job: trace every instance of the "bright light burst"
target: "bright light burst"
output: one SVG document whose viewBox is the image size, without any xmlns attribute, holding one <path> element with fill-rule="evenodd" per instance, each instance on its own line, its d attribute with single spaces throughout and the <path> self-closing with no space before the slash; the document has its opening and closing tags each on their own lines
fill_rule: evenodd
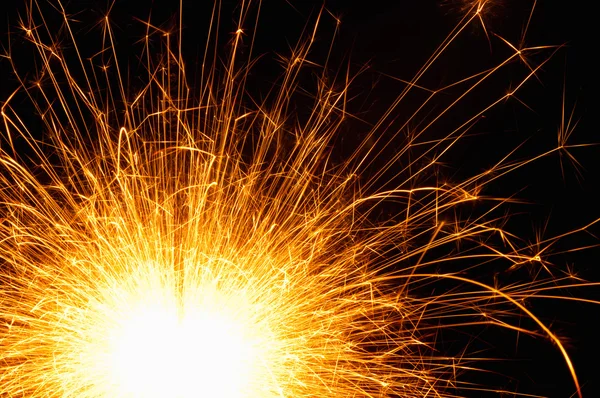
<svg viewBox="0 0 600 398">
<path fill-rule="evenodd" d="M 391 135 L 383 133 L 410 92 L 421 90 L 420 79 L 471 23 L 484 24 L 485 1 L 475 1 L 457 26 L 343 164 L 331 160 L 332 145 L 345 118 L 351 75 L 341 85 L 322 76 L 309 117 L 296 123 L 291 111 L 302 67 L 314 64 L 309 54 L 318 26 L 285 57 L 285 71 L 264 102 L 253 105 L 244 88 L 253 59 L 243 59 L 239 47 L 247 33 L 243 30 L 250 8 L 240 4 L 238 25 L 225 66 L 220 68 L 209 41 L 198 88 L 188 87 L 178 32 L 163 31 L 148 22 L 142 53 L 147 69 L 146 85 L 133 95 L 117 53 L 110 13 L 100 21 L 102 45 L 92 57 L 77 45 L 72 18 L 58 0 L 52 2 L 62 18 L 65 36 L 57 40 L 35 0 L 19 26 L 36 50 L 37 76 L 22 76 L 10 50 L 5 61 L 13 63 L 20 86 L 2 105 L 2 137 L 0 153 L 0 396 L 5 397 L 417 397 L 451 397 L 487 387 L 471 383 L 460 374 L 486 366 L 466 349 L 458 356 L 439 351 L 435 335 L 440 330 L 491 326 L 549 339 L 563 356 L 578 390 L 577 376 L 562 341 L 525 305 L 526 298 L 549 296 L 565 287 L 585 284 L 566 271 L 562 275 L 543 261 L 544 251 L 560 237 L 521 247 L 493 213 L 505 200 L 481 197 L 482 187 L 525 164 L 504 158 L 489 170 L 455 184 L 416 185 L 488 109 L 514 95 L 544 65 L 528 62 L 529 54 L 550 48 L 505 44 L 514 51 L 499 64 L 459 83 L 466 88 L 433 118 L 416 110 L 403 127 L 414 125 L 399 151 L 365 183 L 358 178 L 381 154 Z M 528 72 L 509 93 L 492 101 L 444 136 L 432 141 L 423 137 L 430 126 L 504 66 L 518 60 Z M 507 270 L 532 266 L 536 278 L 504 286 L 471 278 L 464 272 L 496 261 Z M 26 96 L 40 117 L 44 136 L 12 104 Z M 468 202 L 492 203 L 482 215 L 461 219 L 453 211 Z M 410 177 L 385 183 L 386 175 L 416 148 L 420 155 L 398 174 Z M 403 210 L 383 222 L 375 222 L 378 206 L 392 201 Z M 568 152 L 570 146 L 563 141 L 554 151 Z M 425 105 L 446 89 L 433 90 Z M 216 24 L 208 35 L 216 42 Z M 430 284 L 440 287 L 422 294 Z"/>
</svg>

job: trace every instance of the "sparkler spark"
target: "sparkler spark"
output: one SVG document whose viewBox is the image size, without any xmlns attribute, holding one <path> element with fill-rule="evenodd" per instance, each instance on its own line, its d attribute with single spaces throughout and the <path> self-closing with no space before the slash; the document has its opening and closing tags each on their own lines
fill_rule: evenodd
<svg viewBox="0 0 600 398">
<path fill-rule="evenodd" d="M 2 105 L 0 168 L 0 397 L 358 397 L 456 397 L 471 391 L 502 390 L 471 384 L 460 374 L 485 367 L 475 353 L 445 354 L 436 340 L 436 334 L 446 330 L 495 327 L 549 340 L 561 355 L 580 395 L 577 375 L 563 341 L 525 303 L 531 297 L 557 297 L 562 288 L 590 285 L 569 273 L 560 273 L 544 261 L 545 253 L 561 236 L 523 247 L 494 214 L 504 199 L 482 197 L 482 187 L 531 161 L 514 162 L 508 155 L 486 172 L 457 183 L 417 184 L 489 109 L 515 95 L 544 65 L 530 62 L 529 55 L 552 47 L 528 47 L 502 39 L 512 53 L 497 65 L 439 90 L 434 90 L 395 134 L 388 127 L 412 92 L 422 90 L 421 79 L 470 24 L 482 24 L 486 1 L 477 1 L 346 160 L 336 164 L 331 149 L 346 118 L 352 77 L 332 84 L 323 71 L 308 118 L 295 124 L 291 115 L 303 68 L 316 65 L 310 53 L 323 12 L 309 35 L 286 56 L 284 73 L 265 101 L 253 106 L 245 88 L 254 59 L 243 59 L 241 47 L 251 30 L 245 26 L 252 9 L 242 3 L 222 75 L 210 41 L 217 42 L 217 16 L 213 17 L 198 90 L 189 89 L 181 47 L 181 31 L 166 31 L 147 21 L 143 49 L 147 73 L 143 88 L 127 87 L 126 70 L 120 62 L 110 13 L 100 21 L 102 45 L 91 57 L 78 43 L 71 16 L 59 0 L 52 2 L 63 21 L 64 41 L 55 40 L 39 2 L 34 0 L 20 26 L 25 37 L 35 46 L 38 69 L 34 78 L 23 76 L 11 51 L 5 55 L 21 85 Z M 490 102 L 443 137 L 430 140 L 429 128 L 506 65 L 519 61 L 528 73 L 508 93 Z M 545 276 L 503 286 L 472 277 L 467 271 L 495 262 L 508 271 L 528 266 Z M 406 144 L 366 181 L 359 178 L 411 124 L 419 126 L 407 135 Z M 450 87 L 467 87 L 431 118 L 420 111 Z M 22 97 L 28 98 L 43 125 L 44 140 L 13 104 Z M 462 219 L 453 213 L 466 203 L 492 203 L 482 215 Z M 374 215 L 385 202 L 403 209 L 380 223 Z M 389 174 L 401 160 L 409 165 L 388 181 Z M 564 139 L 558 148 L 542 155 L 571 149 Z M 405 161 L 416 147 L 420 156 Z M 587 230 L 591 224 L 565 235 Z"/>
</svg>

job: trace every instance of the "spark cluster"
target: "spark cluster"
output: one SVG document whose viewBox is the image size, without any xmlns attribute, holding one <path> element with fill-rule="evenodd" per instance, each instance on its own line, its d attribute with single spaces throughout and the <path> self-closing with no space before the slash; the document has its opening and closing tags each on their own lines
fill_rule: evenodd
<svg viewBox="0 0 600 398">
<path fill-rule="evenodd" d="M 458 82 L 466 88 L 433 118 L 426 119 L 417 111 L 409 120 L 424 118 L 395 155 L 366 182 L 360 178 L 385 147 L 383 130 L 410 92 L 421 89 L 419 80 L 470 24 L 480 23 L 485 1 L 475 3 L 348 158 L 340 163 L 332 160 L 332 148 L 341 126 L 351 116 L 346 110 L 352 75 L 331 83 L 324 66 L 307 120 L 295 121 L 292 111 L 302 69 L 311 64 L 311 49 L 320 21 L 283 61 L 284 71 L 264 102 L 252 102 L 245 89 L 254 59 L 244 59 L 240 47 L 254 27 L 245 27 L 250 8 L 243 3 L 224 63 L 206 48 L 199 87 L 190 87 L 181 46 L 181 32 L 165 30 L 143 21 L 148 31 L 141 44 L 146 83 L 140 88 L 127 86 L 126 68 L 120 64 L 110 13 L 98 23 L 102 46 L 92 57 L 77 43 L 73 17 L 59 0 L 51 2 L 62 21 L 60 41 L 53 33 L 40 4 L 34 0 L 20 23 L 21 33 L 36 48 L 36 76 L 21 74 L 10 50 L 2 61 L 12 63 L 20 86 L 3 102 L 0 147 L 0 397 L 130 397 L 455 397 L 476 389 L 487 390 L 460 375 L 485 366 L 472 354 L 449 355 L 439 350 L 435 335 L 445 329 L 497 327 L 550 340 L 563 357 L 578 391 L 577 376 L 561 339 L 524 304 L 527 298 L 551 293 L 580 282 L 570 274 L 551 272 L 540 254 L 501 228 L 502 220 L 491 215 L 505 200 L 481 196 L 482 187 L 526 164 L 504 158 L 489 170 L 457 183 L 417 185 L 421 176 L 429 172 L 486 111 L 516 93 L 541 68 L 527 63 L 528 53 L 553 49 L 509 46 L 514 51 L 497 66 Z M 521 62 L 528 72 L 509 93 L 498 97 L 434 143 L 424 137 L 428 127 L 508 63 Z M 507 269 L 534 267 L 545 275 L 508 287 L 487 283 L 463 273 L 494 262 Z M 389 184 L 381 181 L 414 148 L 421 152 L 399 174 L 409 177 Z M 456 208 L 474 202 L 490 208 L 480 216 L 463 219 L 451 216 Z M 13 105 L 25 97 L 40 120 L 41 132 Z M 402 211 L 382 221 L 376 214 L 381 203 L 395 202 Z M 214 16 L 208 36 L 216 41 L 218 17 Z M 431 91 L 430 102 L 445 88 Z M 543 248 L 556 240 L 537 242 Z M 568 151 L 567 143 L 554 150 Z"/>
</svg>

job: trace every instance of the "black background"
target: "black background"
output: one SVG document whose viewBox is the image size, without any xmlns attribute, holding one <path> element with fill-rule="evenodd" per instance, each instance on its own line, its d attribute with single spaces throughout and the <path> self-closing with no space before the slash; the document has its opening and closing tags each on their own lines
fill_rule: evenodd
<svg viewBox="0 0 600 398">
<path fill-rule="evenodd" d="M 566 99 L 567 111 L 580 121 L 571 143 L 600 143 L 595 103 L 597 76 L 593 61 L 598 45 L 590 1 L 538 1 L 525 42 L 526 45 L 564 45 L 539 72 L 539 80 L 532 79 L 517 95 L 529 108 L 514 100 L 499 105 L 474 127 L 477 139 L 468 139 L 445 158 L 444 176 L 457 181 L 487 167 L 500 156 L 526 140 L 520 158 L 530 157 L 555 145 L 556 130 L 560 124 L 563 95 Z M 384 75 L 409 80 L 463 15 L 463 2 L 426 0 L 400 1 L 373 1 L 327 1 L 312 57 L 316 60 L 324 60 L 334 33 L 335 23 L 329 12 L 341 20 L 329 66 L 332 71 L 349 69 L 353 74 L 367 64 L 369 69 L 357 79 L 353 93 L 361 95 L 348 108 L 367 122 L 351 121 L 341 131 L 367 131 L 368 123 L 384 112 L 403 86 Z M 600 181 L 600 150 L 595 146 L 573 151 L 581 165 L 578 171 L 567 162 L 562 177 L 559 154 L 549 156 L 495 183 L 485 193 L 491 195 L 509 196 L 514 194 L 530 203 L 508 209 L 522 215 L 512 217 L 508 226 L 526 240 L 535 241 L 535 233 L 547 224 L 546 236 L 553 236 L 579 227 L 600 216 L 595 189 Z M 518 0 L 497 0 L 485 18 L 489 39 L 478 22 L 467 28 L 436 67 L 423 79 L 422 84 L 435 89 L 462 76 L 477 72 L 508 54 L 508 48 L 495 33 L 517 44 L 533 2 Z M 312 1 L 265 1 L 262 6 L 254 55 L 262 55 L 250 76 L 249 91 L 257 98 L 282 72 L 274 55 L 285 54 L 298 41 L 304 28 L 310 26 L 324 3 Z M 538 302 L 533 309 L 566 338 L 586 397 L 600 397 L 600 352 L 596 323 L 600 323 L 600 307 L 593 304 Z M 501 387 L 553 397 L 570 397 L 574 392 L 565 364 L 551 345 L 522 340 L 516 348 L 513 335 L 507 348 L 521 358 L 536 358 L 543 367 L 522 362 L 501 364 L 496 368 L 515 377 L 514 384 Z M 116 1 L 111 15 L 121 48 L 135 42 L 144 30 L 131 16 L 147 19 L 151 12 L 153 22 L 166 28 L 175 26 L 178 1 L 144 1 Z M 194 64 L 201 56 L 210 14 L 209 2 L 184 1 L 184 53 L 189 75 L 193 76 Z M 452 117 L 465 119 L 484 101 L 499 97 L 521 76 L 522 65 L 515 64 L 504 71 L 482 93 L 466 99 Z M 10 41 L 15 56 L 26 66 L 26 52 L 19 51 L 23 41 L 17 26 L 19 13 L 25 11 L 20 0 L 4 0 L 2 4 L 0 41 L 5 48 Z M 105 1 L 72 1 L 66 8 L 79 12 L 78 38 L 85 49 L 98 44 L 92 24 L 102 16 L 107 8 Z M 599 250 L 591 250 L 551 258 L 556 265 L 573 264 L 581 277 L 600 282 L 598 266 Z M 236 27 L 233 16 L 236 8 L 233 2 L 224 2 L 220 47 L 226 45 Z M 17 86 L 6 60 L 0 59 L 0 103 Z M 581 246 L 596 241 L 579 235 L 565 241 L 556 249 Z M 599 288 L 577 290 L 574 294 L 600 300 Z M 341 159 L 353 144 L 351 137 L 347 143 L 339 142 Z M 451 120 L 436 126 L 440 135 Z M 546 58 L 550 51 L 535 55 L 537 61 Z M 306 86 L 311 88 L 315 78 L 306 77 Z M 130 67 L 136 68 L 135 56 L 129 56 Z M 412 111 L 409 104 L 401 113 Z M 59 19 L 49 21 L 58 25 Z"/>
</svg>

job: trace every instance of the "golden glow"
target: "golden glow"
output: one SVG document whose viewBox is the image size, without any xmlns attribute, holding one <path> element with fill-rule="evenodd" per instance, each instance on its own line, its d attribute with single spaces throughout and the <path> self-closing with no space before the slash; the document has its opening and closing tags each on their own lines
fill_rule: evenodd
<svg viewBox="0 0 600 398">
<path fill-rule="evenodd" d="M 497 328 L 553 343 L 578 393 L 579 382 L 568 352 L 560 338 L 526 304 L 536 298 L 579 300 L 561 295 L 560 289 L 586 285 L 573 274 L 547 262 L 547 251 L 563 236 L 584 231 L 594 223 L 551 239 L 525 244 L 503 228 L 505 198 L 487 197 L 484 187 L 538 158 L 515 160 L 511 154 L 497 154 L 497 163 L 458 182 L 432 180 L 437 166 L 489 109 L 514 97 L 548 60 L 532 63 L 528 58 L 553 49 L 500 41 L 511 53 L 490 68 L 440 88 L 426 88 L 422 78 L 471 24 L 482 23 L 487 1 L 471 1 L 462 20 L 368 130 L 345 160 L 336 160 L 331 154 L 347 118 L 353 77 L 349 74 L 331 82 L 327 64 L 313 58 L 310 50 L 326 12 L 319 14 L 313 30 L 281 60 L 285 70 L 262 104 L 247 95 L 245 84 L 255 60 L 237 49 L 255 33 L 244 24 L 248 5 L 243 1 L 226 62 L 211 50 L 217 39 L 217 16 L 213 17 L 198 87 L 189 88 L 178 33 L 159 29 L 148 21 L 140 52 L 147 71 L 143 87 L 126 87 L 128 75 L 116 48 L 110 14 L 100 20 L 102 45 L 91 54 L 79 47 L 71 16 L 57 0 L 50 12 L 58 12 L 64 23 L 61 40 L 47 37 L 44 15 L 36 2 L 20 26 L 36 51 L 36 76 L 21 74 L 12 53 L 5 54 L 21 86 L 2 103 L 0 150 L 0 397 L 14 398 L 245 398 L 456 397 L 475 389 L 506 393 L 498 387 L 478 385 L 463 374 L 487 365 L 466 343 L 459 353 L 446 354 L 438 339 L 445 331 L 465 330 L 467 334 Z M 506 95 L 499 93 L 440 137 L 432 138 L 433 127 L 505 66 L 520 63 L 525 72 Z M 294 95 L 310 90 L 300 84 L 303 67 L 323 68 L 306 120 L 296 122 Z M 513 284 L 468 277 L 492 267 L 506 274 L 525 267 L 534 277 Z M 401 106 L 414 91 L 428 96 L 412 115 L 402 115 Z M 569 151 L 570 127 L 559 133 L 559 147 L 538 156 Z M 16 104 L 25 97 L 40 120 L 37 126 Z M 460 216 L 461 206 L 475 203 L 485 210 L 467 217 Z M 391 145 L 397 149 L 373 171 L 373 165 Z M 427 106 L 442 95 L 446 105 L 431 113 Z"/>
</svg>

